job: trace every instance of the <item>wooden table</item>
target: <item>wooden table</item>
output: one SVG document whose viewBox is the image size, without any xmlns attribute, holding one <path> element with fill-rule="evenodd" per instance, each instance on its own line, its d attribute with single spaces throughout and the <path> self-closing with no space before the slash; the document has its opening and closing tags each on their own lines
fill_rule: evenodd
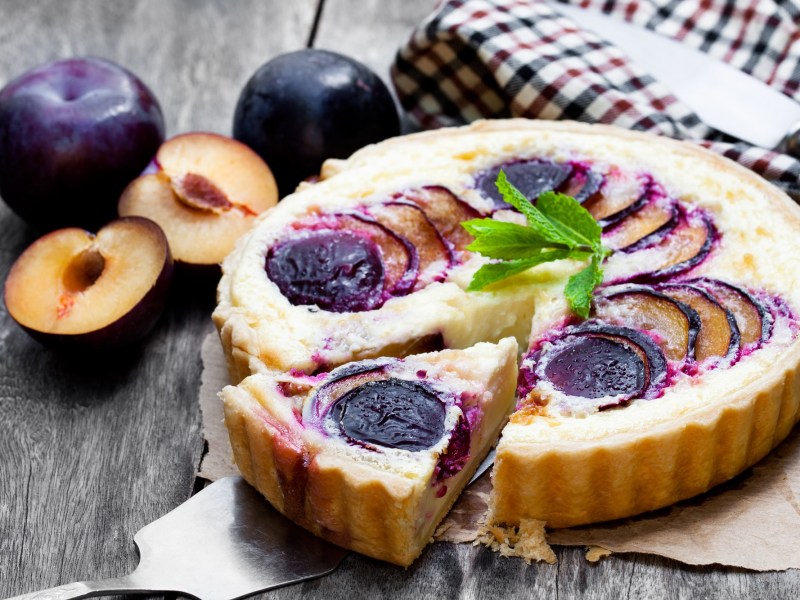
<svg viewBox="0 0 800 600">
<path fill-rule="evenodd" d="M 131 536 L 140 528 L 188 499 L 196 485 L 194 474 L 203 451 L 197 395 L 201 376 L 200 342 L 212 328 L 213 286 L 179 276 L 168 311 L 147 341 L 129 355 L 103 360 L 56 354 L 33 341 L 14 324 L 3 307 L 0 311 L 0 598 L 76 580 L 119 576 L 132 570 L 138 560 Z M 93 54 L 116 60 L 141 76 L 158 95 L 166 115 L 169 135 L 196 129 L 229 133 L 236 99 L 246 80 L 263 62 L 280 53 L 309 45 L 343 52 L 365 62 L 388 80 L 388 67 L 399 44 L 431 8 L 434 0 L 1 0 L 0 5 L 0 84 L 42 62 L 67 56 Z M 436 543 L 408 571 L 351 554 L 332 576 L 265 594 L 275 598 L 480 597 L 715 598 L 795 598 L 800 596 L 800 571 L 757 573 L 725 568 L 697 568 L 646 555 L 614 556 L 593 566 L 584 560 L 582 548 L 559 548 L 557 565 L 527 565 L 521 560 L 502 558 L 485 548 Z M 0 211 L 0 275 L 4 279 L 14 260 L 37 235 L 3 205 Z"/>
</svg>

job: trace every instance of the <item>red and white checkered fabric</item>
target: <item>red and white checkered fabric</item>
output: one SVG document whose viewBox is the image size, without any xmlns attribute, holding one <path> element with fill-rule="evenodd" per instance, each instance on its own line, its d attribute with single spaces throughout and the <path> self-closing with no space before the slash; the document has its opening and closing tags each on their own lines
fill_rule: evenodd
<svg viewBox="0 0 800 600">
<path fill-rule="evenodd" d="M 443 0 L 415 32 L 398 54 L 391 74 L 402 105 L 424 129 L 461 124 L 480 118 L 519 117 L 574 120 L 612 124 L 631 129 L 643 130 L 698 142 L 747 166 L 796 196 L 800 195 L 800 161 L 781 153 L 733 141 L 706 125 L 659 82 L 611 44 L 557 13 L 557 4 L 540 0 Z M 796 0 L 572 0 L 574 4 L 602 11 L 677 39 L 744 71 L 800 102 L 800 2 Z"/>
</svg>

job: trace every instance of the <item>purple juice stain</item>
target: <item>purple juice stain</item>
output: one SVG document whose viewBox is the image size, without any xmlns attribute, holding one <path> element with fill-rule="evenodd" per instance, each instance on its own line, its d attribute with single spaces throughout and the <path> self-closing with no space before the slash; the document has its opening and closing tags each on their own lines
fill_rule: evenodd
<svg viewBox="0 0 800 600">
<path fill-rule="evenodd" d="M 467 419 L 460 418 L 453 431 L 447 449 L 440 457 L 435 470 L 435 482 L 439 482 L 456 474 L 462 470 L 469 460 L 470 455 L 471 429 Z"/>
<path fill-rule="evenodd" d="M 316 305 L 325 310 L 339 313 L 372 310 L 380 307 L 383 302 L 384 267 L 379 248 L 371 239 L 350 232 L 321 230 L 311 232 L 305 236 L 284 241 L 271 248 L 267 256 L 265 268 L 268 276 L 278 287 L 283 295 L 294 305 Z"/>
<path fill-rule="evenodd" d="M 518 189 L 525 197 L 534 202 L 539 195 L 545 192 L 555 190 L 570 176 L 572 169 L 569 164 L 558 164 L 542 160 L 529 160 L 499 165 L 490 169 L 479 176 L 478 187 L 483 195 L 493 200 L 496 209 L 508 209 L 512 207 L 504 201 L 496 186 L 496 180 L 500 170 L 504 171 L 508 181 Z"/>
<path fill-rule="evenodd" d="M 439 442 L 444 434 L 445 405 L 433 392 L 420 383 L 391 378 L 385 380 L 371 381 L 349 391 L 338 400 L 331 409 L 331 417 L 338 425 L 342 433 L 352 441 L 411 451 L 418 451 L 430 448 Z"/>
<path fill-rule="evenodd" d="M 545 376 L 558 389 L 568 395 L 592 399 L 619 395 L 634 396 L 643 392 L 646 382 L 645 365 L 637 353 L 626 344 L 602 337 L 588 336 L 578 336 L 574 342 L 565 345 L 553 353 L 545 368 Z"/>
</svg>

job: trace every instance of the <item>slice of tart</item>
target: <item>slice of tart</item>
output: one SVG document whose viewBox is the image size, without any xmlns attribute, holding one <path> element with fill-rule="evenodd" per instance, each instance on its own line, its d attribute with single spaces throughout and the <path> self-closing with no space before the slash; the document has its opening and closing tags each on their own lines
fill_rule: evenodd
<svg viewBox="0 0 800 600">
<path fill-rule="evenodd" d="M 434 529 L 495 441 L 513 406 L 517 366 L 517 345 L 513 338 L 505 338 L 497 344 L 480 343 L 466 350 L 448 350 L 400 359 L 392 358 L 360 361 L 314 376 L 292 373 L 276 376 L 257 374 L 223 390 L 225 417 L 237 465 L 246 480 L 258 489 L 279 511 L 316 534 L 342 546 L 401 565 L 409 565 L 431 539 Z"/>
</svg>

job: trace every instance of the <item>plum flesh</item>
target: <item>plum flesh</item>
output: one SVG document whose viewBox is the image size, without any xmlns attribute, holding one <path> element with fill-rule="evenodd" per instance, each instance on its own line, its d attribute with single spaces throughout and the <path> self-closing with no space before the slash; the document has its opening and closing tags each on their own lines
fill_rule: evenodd
<svg viewBox="0 0 800 600">
<path fill-rule="evenodd" d="M 269 277 L 278 287 L 283 295 L 294 305 L 315 305 L 324 310 L 335 312 L 347 312 L 371 310 L 379 307 L 383 301 L 384 266 L 377 245 L 369 239 L 351 232 L 323 230 L 312 232 L 305 236 L 281 242 L 270 249 L 266 261 L 266 270 Z"/>
<path fill-rule="evenodd" d="M 445 405 L 434 393 L 421 383 L 390 378 L 385 380 L 370 381 L 347 392 L 332 407 L 330 415 L 346 438 L 355 442 L 410 451 L 419 451 L 431 448 L 439 442 L 444 435 Z"/>
</svg>

